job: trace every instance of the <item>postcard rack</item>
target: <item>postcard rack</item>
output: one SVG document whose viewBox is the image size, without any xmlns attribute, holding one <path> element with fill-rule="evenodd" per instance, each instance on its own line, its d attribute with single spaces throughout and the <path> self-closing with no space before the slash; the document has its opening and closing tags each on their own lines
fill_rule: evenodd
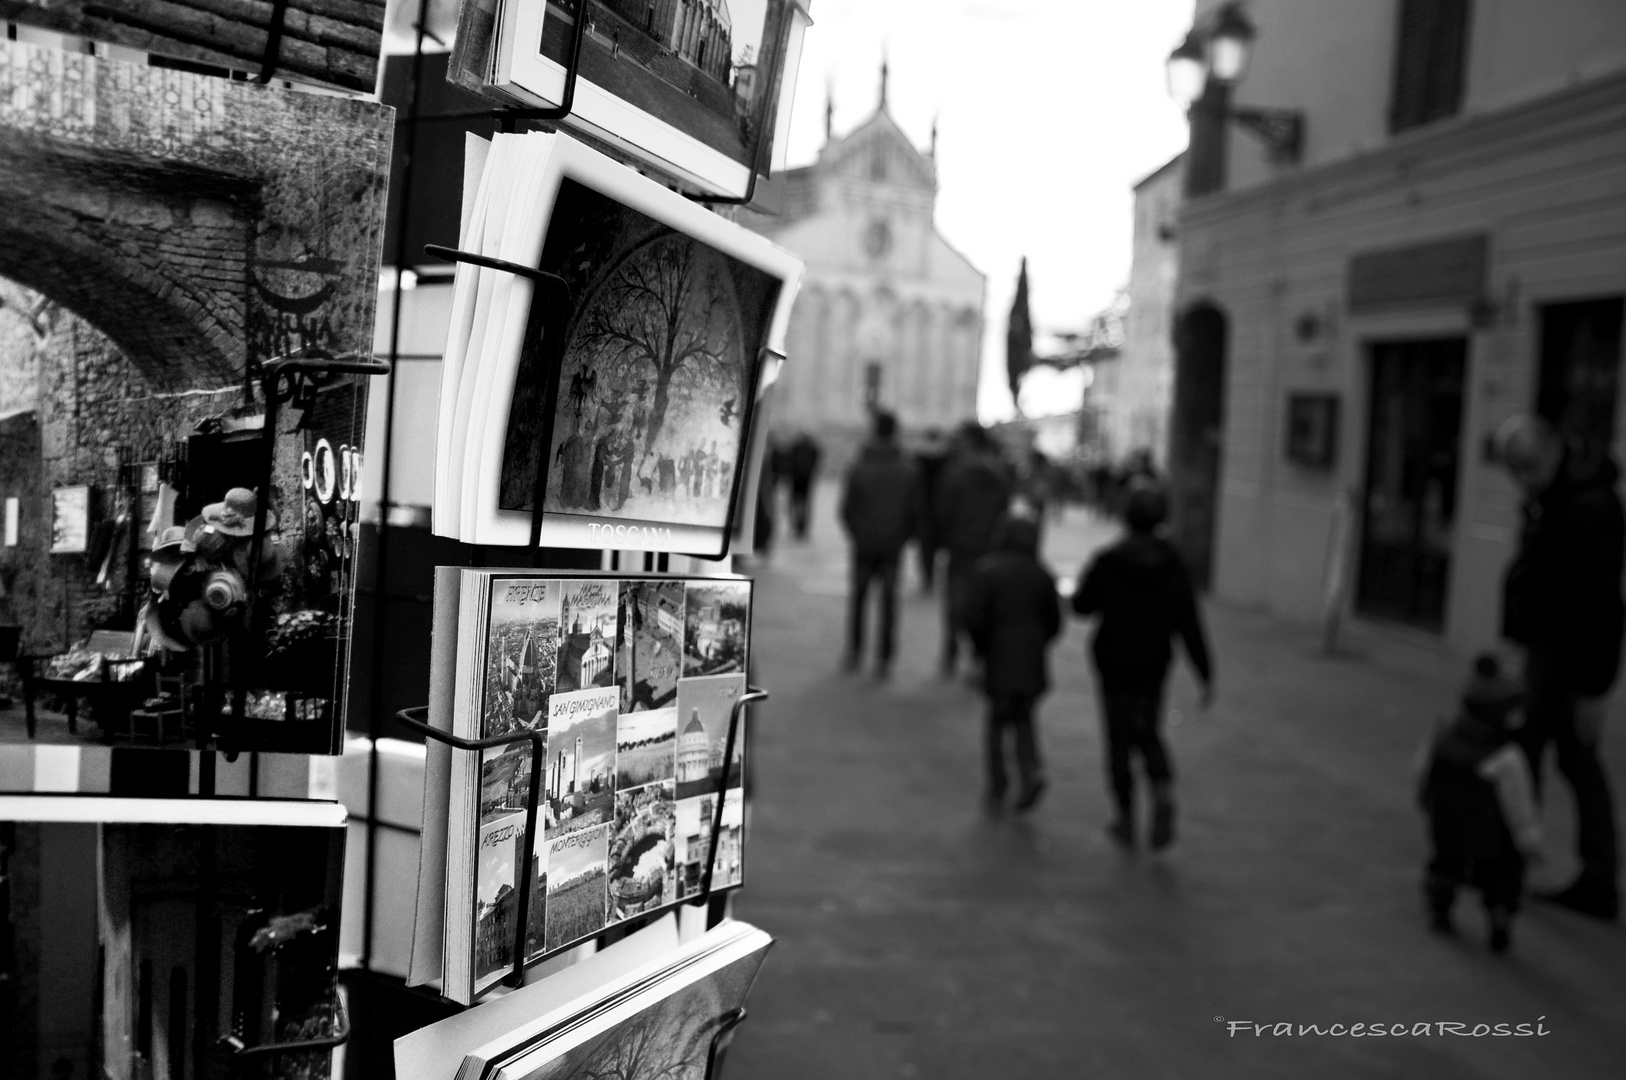
<svg viewBox="0 0 1626 1080">
<path fill-rule="evenodd" d="M 529 730 L 477 740 L 456 737 L 427 723 L 428 706 L 404 709 L 396 714 L 398 720 L 409 729 L 458 750 L 477 752 L 527 742 L 531 745 L 529 782 L 525 806 L 526 822 L 526 841 L 522 844 L 517 907 L 515 911 L 514 962 L 501 984 L 514 988 L 522 987 L 527 966 L 526 945 L 534 879 L 534 853 L 541 780 L 546 763 L 546 737 L 544 732 Z M 713 876 L 718 842 L 721 834 L 723 808 L 740 726 L 745 706 L 769 698 L 767 691 L 749 686 L 731 707 L 725 744 L 722 773 L 713 803 L 707 863 L 700 891 L 692 900 L 697 903 L 709 903 L 712 897 Z M 619 927 L 607 927 L 583 941 L 599 941 Z"/>
</svg>

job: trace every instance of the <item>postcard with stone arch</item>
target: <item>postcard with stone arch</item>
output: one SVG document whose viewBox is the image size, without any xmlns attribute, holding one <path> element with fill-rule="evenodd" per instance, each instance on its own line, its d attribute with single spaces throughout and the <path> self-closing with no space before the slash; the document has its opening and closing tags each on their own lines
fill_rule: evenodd
<svg viewBox="0 0 1626 1080">
<path fill-rule="evenodd" d="M 0 246 L 0 473 L 17 505 L 4 582 L 22 654 L 36 657 L 25 691 L 0 702 L 0 744 L 73 746 L 99 757 L 131 746 L 255 753 L 341 753 L 348 705 L 368 379 L 360 373 L 310 380 L 269 419 L 263 377 L 278 358 L 371 354 L 392 131 L 393 111 L 375 103 L 286 90 L 19 40 L 0 40 L 0 197 L 7 238 Z M 85 28 L 91 4 L 23 4 L 31 21 Z M 227 695 L 226 709 L 194 716 L 189 687 Z M 298 0 L 300 18 L 327 0 Z M 110 660 L 109 681 L 93 677 Z M 119 2 L 101 8 L 155 7 Z"/>
<path fill-rule="evenodd" d="M 527 302 L 530 285 L 516 286 L 494 363 L 473 497 L 478 510 L 472 542 L 528 545 L 539 469 L 547 467 L 540 541 L 546 546 L 656 550 L 716 557 L 725 552 L 745 469 L 765 350 L 781 350 L 801 263 L 763 238 L 562 135 L 536 135 L 553 141 L 530 191 L 535 203 L 522 211 L 527 221 L 545 221 L 528 262 L 564 280 L 569 304 Z"/>
</svg>

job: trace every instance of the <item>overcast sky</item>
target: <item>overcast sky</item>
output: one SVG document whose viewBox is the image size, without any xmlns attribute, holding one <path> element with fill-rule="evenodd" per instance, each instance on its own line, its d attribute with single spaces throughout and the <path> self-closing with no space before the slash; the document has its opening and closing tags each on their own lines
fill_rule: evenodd
<svg viewBox="0 0 1626 1080">
<path fill-rule="evenodd" d="M 1020 258 L 1028 256 L 1033 317 L 1042 330 L 1082 329 L 1128 279 L 1131 231 L 1131 185 L 1184 148 L 1185 117 L 1165 93 L 1164 61 L 1192 22 L 1190 0 L 814 0 L 796 95 L 789 159 L 792 166 L 809 163 L 822 143 L 827 83 L 833 90 L 836 135 L 849 131 L 876 109 L 883 46 L 890 60 L 889 108 L 900 125 L 924 149 L 935 113 L 940 116 L 938 230 L 988 276 L 980 412 L 985 421 L 1007 418 L 1013 410 L 1004 375 L 1004 332 Z M 1080 402 L 1081 382 L 1040 374 L 1024 388 L 1024 409 L 1031 414 L 1071 411 Z"/>
</svg>

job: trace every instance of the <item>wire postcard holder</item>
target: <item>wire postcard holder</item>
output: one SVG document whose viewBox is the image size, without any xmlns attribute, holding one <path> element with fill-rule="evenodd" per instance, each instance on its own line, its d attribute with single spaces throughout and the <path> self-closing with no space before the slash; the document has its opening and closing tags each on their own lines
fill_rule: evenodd
<svg viewBox="0 0 1626 1080">
<path fill-rule="evenodd" d="M 526 840 L 522 845 L 517 907 L 515 913 L 514 961 L 509 973 L 501 982 L 512 989 L 522 986 L 528 963 L 526 946 L 534 878 L 534 853 L 541 780 L 546 761 L 546 733 L 535 729 L 477 740 L 460 738 L 427 723 L 427 705 L 398 711 L 397 719 L 409 729 L 459 750 L 477 752 L 529 741 L 531 769 L 526 801 Z M 745 706 L 769 698 L 767 691 L 749 686 L 731 707 L 725 744 L 724 765 L 713 802 L 706 869 L 699 894 L 682 902 L 689 903 L 710 903 L 715 862 L 730 771 Z M 598 941 L 620 927 L 607 927 L 582 941 Z M 540 961 L 546 953 L 533 958 Z"/>
</svg>

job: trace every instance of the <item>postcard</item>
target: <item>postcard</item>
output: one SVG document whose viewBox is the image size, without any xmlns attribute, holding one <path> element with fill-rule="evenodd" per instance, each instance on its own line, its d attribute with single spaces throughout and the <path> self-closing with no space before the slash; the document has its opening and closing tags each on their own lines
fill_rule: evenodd
<svg viewBox="0 0 1626 1080">
<path fill-rule="evenodd" d="M 564 125 L 680 178 L 710 195 L 744 197 L 753 170 L 764 175 L 783 162 L 782 140 L 793 95 L 802 34 L 809 23 L 803 4 L 788 0 L 549 0 L 500 0 L 495 15 L 497 41 L 491 65 L 491 84 L 535 105 L 560 103 L 578 19 L 584 19 L 572 110 Z"/>
<path fill-rule="evenodd" d="M 0 156 L 17 170 L 6 208 L 26 226 L 44 293 L 12 283 L 0 284 L 0 370 L 0 497 L 18 500 L 8 591 L 21 622 L 22 692 L 0 708 L 0 742 L 198 747 L 236 752 L 339 753 L 347 703 L 367 385 L 365 374 L 334 374 L 282 395 L 273 423 L 262 382 L 269 364 L 282 358 L 370 354 L 393 114 L 381 105 L 0 40 Z M 80 173 L 90 157 L 103 162 L 98 199 L 121 210 L 76 224 L 57 178 Z M 71 0 L 28 9 L 82 10 Z"/>
<path fill-rule="evenodd" d="M 549 842 L 545 949 L 551 951 L 591 935 L 605 927 L 607 912 L 607 880 L 609 841 L 612 826 L 608 823 L 589 829 L 568 833 Z"/>
<path fill-rule="evenodd" d="M 222 1080 L 247 1075 L 261 1048 L 290 1040 L 290 1033 L 316 1040 L 342 1031 L 337 976 L 345 846 L 344 810 L 336 804 L 302 806 L 276 800 L 169 800 L 28 796 L 0 799 L 0 854 L 6 903 L 4 1063 L 7 1076 L 135 1078 L 160 1075 Z M 332 1075 L 330 1050 L 281 1054 L 278 1074 L 324 1080 Z M 250 803 L 247 816 L 233 802 Z"/>
<path fill-rule="evenodd" d="M 764 356 L 781 347 L 801 264 L 772 244 L 561 134 L 497 135 L 486 171 L 508 161 L 524 175 L 521 200 L 508 207 L 502 257 L 555 275 L 559 284 L 541 293 L 526 279 L 492 282 L 484 292 L 476 268 L 458 267 L 468 321 L 455 320 L 447 348 L 463 369 L 452 400 L 442 396 L 441 425 L 452 458 L 437 492 L 436 532 L 474 543 L 528 546 L 543 467 L 541 543 L 547 546 L 657 550 L 718 557 L 725 552 L 751 446 L 750 436 Z M 526 153 L 501 154 L 505 140 L 516 140 Z"/>
<path fill-rule="evenodd" d="M 745 671 L 747 662 L 748 629 L 750 622 L 750 588 L 740 580 L 691 583 L 686 596 L 683 674 L 687 676 L 715 675 Z"/>
<path fill-rule="evenodd" d="M 562 692 L 614 685 L 618 614 L 618 583 L 612 580 L 564 581 L 560 619 L 561 635 L 557 689 Z"/>
<path fill-rule="evenodd" d="M 735 705 L 746 689 L 746 677 L 742 674 L 680 680 L 677 698 L 678 730 L 676 777 L 678 798 L 685 798 L 719 790 L 723 777 L 722 762 Z M 743 759 L 744 729 L 741 723 L 735 731 L 734 756 L 730 767 L 727 787 L 735 787 L 741 783 L 741 763 Z"/>
<path fill-rule="evenodd" d="M 549 838 L 610 821 L 613 815 L 617 740 L 618 692 L 612 687 L 555 694 L 550 703 L 547 767 L 545 779 L 547 830 Z"/>
<path fill-rule="evenodd" d="M 675 699 L 677 680 L 681 673 L 685 613 L 684 584 L 680 581 L 631 581 L 622 583 L 619 628 L 618 684 L 621 688 L 622 712 L 667 708 Z"/>
</svg>

